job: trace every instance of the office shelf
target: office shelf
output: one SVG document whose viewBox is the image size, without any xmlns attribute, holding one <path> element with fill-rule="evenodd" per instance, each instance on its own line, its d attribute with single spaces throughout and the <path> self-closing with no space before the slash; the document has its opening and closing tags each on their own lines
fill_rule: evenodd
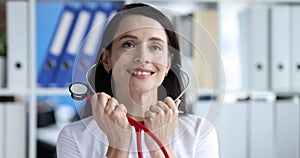
<svg viewBox="0 0 300 158">
<path fill-rule="evenodd" d="M 29 69 L 28 73 L 29 79 L 28 88 L 24 89 L 20 89 L 0 88 L 0 96 L 24 96 L 28 104 L 28 115 L 29 119 L 28 124 L 29 131 L 28 146 L 28 158 L 36 158 L 36 149 L 37 127 L 36 123 L 37 117 L 37 98 L 40 96 L 53 96 L 64 95 L 68 96 L 69 94 L 68 88 L 60 88 L 54 87 L 48 88 L 38 87 L 36 83 L 37 70 L 37 66 L 36 61 L 37 61 L 36 38 L 37 31 L 36 26 L 36 4 L 40 2 L 45 2 L 50 3 L 54 1 L 48 0 L 27 0 L 28 4 L 29 21 L 28 26 L 29 24 L 28 37 L 29 35 L 28 46 L 28 60 L 29 60 L 28 64 Z M 240 99 L 237 97 L 244 97 L 261 98 L 261 96 L 274 97 L 278 95 L 288 96 L 293 95 L 291 96 L 300 95 L 296 93 L 285 93 L 263 92 L 222 92 L 227 94 L 224 97 L 225 103 L 235 99 Z M 187 3 L 187 0 L 173 0 L 169 1 L 165 0 L 158 1 L 148 0 L 144 1 L 136 0 L 125 0 L 125 3 L 139 2 L 143 2 L 155 5 L 162 5 L 165 7 L 170 7 L 173 5 Z M 216 6 L 221 2 L 218 0 L 192 0 L 188 2 L 195 4 L 202 4 L 208 6 Z M 215 95 L 214 91 L 208 90 L 203 90 L 205 91 L 200 91 L 198 95 L 208 96 L 209 95 Z M 238 2 L 239 4 L 246 3 L 260 3 L 260 0 L 243 0 Z M 287 1 L 281 0 L 265 0 L 264 3 L 283 2 Z M 61 3 L 63 1 L 55 0 L 54 3 Z M 201 5 L 194 7 L 197 9 L 201 8 Z M 71 0 L 62 0 L 65 2 L 71 2 Z M 83 1 L 77 0 L 81 3 Z"/>
</svg>

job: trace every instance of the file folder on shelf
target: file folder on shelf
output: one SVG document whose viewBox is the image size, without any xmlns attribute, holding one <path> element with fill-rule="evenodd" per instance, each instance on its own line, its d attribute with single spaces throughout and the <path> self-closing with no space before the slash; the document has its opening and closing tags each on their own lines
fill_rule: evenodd
<svg viewBox="0 0 300 158">
<path fill-rule="evenodd" d="M 77 65 L 74 65 L 72 78 L 73 82 L 76 81 L 81 82 L 85 82 L 85 76 L 88 69 L 91 65 L 95 63 L 95 60 L 98 53 L 98 51 L 102 37 L 102 34 L 104 30 L 105 26 L 107 22 L 107 19 L 112 11 L 112 10 L 105 8 L 102 7 L 104 6 L 98 6 L 95 12 L 89 29 L 87 30 L 89 31 L 86 37 L 83 42 L 83 44 L 78 53 L 74 62 Z"/>
<path fill-rule="evenodd" d="M 251 23 L 250 27 L 253 29 L 251 31 L 252 35 L 250 44 L 252 58 L 250 62 L 251 83 L 252 90 L 265 91 L 269 90 L 269 81 L 270 83 L 269 76 L 269 22 L 268 24 L 269 14 L 268 7 L 266 6 L 256 6 L 251 9 Z"/>
<path fill-rule="evenodd" d="M 291 48 L 290 46 L 291 40 L 290 13 L 290 5 L 272 5 L 271 8 L 271 87 L 274 92 L 286 92 L 290 91 L 291 81 L 290 82 L 291 72 L 291 59 L 290 61 L 291 55 Z"/>
<path fill-rule="evenodd" d="M 240 50 L 241 57 L 240 59 L 242 64 L 241 67 L 241 75 L 242 89 L 245 90 L 249 90 L 251 86 L 250 87 L 250 83 L 251 79 L 250 78 L 251 74 L 249 69 L 250 65 L 250 60 L 249 62 L 250 56 L 250 42 L 249 38 L 250 20 L 249 21 L 250 13 L 250 9 L 246 8 L 248 9 L 246 9 L 242 11 L 238 14 L 239 26 Z"/>
<path fill-rule="evenodd" d="M 71 31 L 71 36 L 69 40 L 65 43 L 66 45 L 66 49 L 64 49 L 61 55 L 59 64 L 57 68 L 57 71 L 55 75 L 54 81 L 56 85 L 57 86 L 62 87 L 67 86 L 70 84 L 71 80 L 71 76 L 73 68 L 74 61 L 76 56 L 77 51 L 78 52 L 83 40 L 84 40 L 88 32 L 89 25 L 91 24 L 91 20 L 94 14 L 93 13 L 93 9 L 86 6 L 83 6 L 78 13 L 76 22 L 74 23 L 74 27 Z"/>
<path fill-rule="evenodd" d="M 45 60 L 43 64 L 38 78 L 38 82 L 40 86 L 47 87 L 51 85 L 58 67 L 59 62 L 61 54 L 65 50 L 67 41 L 69 41 L 77 16 L 78 12 L 78 7 L 74 5 L 66 5 L 63 10 L 53 36 L 52 41 L 47 53 Z"/>
<path fill-rule="evenodd" d="M 291 43 L 292 45 L 292 58 L 291 56 L 292 62 L 292 82 L 292 91 L 295 92 L 299 93 L 300 91 L 300 42 L 300 21 L 299 16 L 300 18 L 300 6 L 298 5 L 294 5 L 296 6 L 292 6 L 291 12 L 291 16 L 292 22 L 291 20 L 292 26 L 292 35 L 291 33 L 292 39 Z"/>
<path fill-rule="evenodd" d="M 270 81 L 269 76 L 270 70 L 269 61 L 270 63 L 269 56 L 269 12 L 269 7 L 265 5 L 258 5 L 256 6 L 251 6 L 245 10 L 241 12 L 239 18 L 240 22 L 241 40 L 242 50 L 241 48 L 241 53 L 244 59 L 243 61 L 247 61 L 248 63 L 244 65 L 243 71 L 248 74 L 243 77 L 248 78 L 244 81 L 249 82 L 244 84 L 244 88 L 248 90 L 255 91 L 265 91 L 269 90 L 269 83 Z M 250 71 L 245 71 L 245 69 L 248 70 Z"/>
<path fill-rule="evenodd" d="M 29 81 L 28 70 L 28 42 L 27 44 L 28 38 L 28 2 L 24 1 L 8 1 L 6 5 L 7 15 L 6 20 L 7 18 L 7 87 L 10 89 L 16 89 L 20 90 L 28 88 Z"/>
</svg>

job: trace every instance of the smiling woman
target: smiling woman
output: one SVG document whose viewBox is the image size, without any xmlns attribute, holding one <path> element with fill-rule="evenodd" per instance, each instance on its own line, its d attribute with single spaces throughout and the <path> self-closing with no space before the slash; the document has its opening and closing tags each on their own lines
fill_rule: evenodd
<svg viewBox="0 0 300 158">
<path fill-rule="evenodd" d="M 189 157 L 214 158 L 218 157 L 218 143 L 215 129 L 213 128 L 205 135 L 201 134 L 201 128 L 204 123 L 208 123 L 205 119 L 179 111 L 177 107 L 186 105 L 183 95 L 180 99 L 174 99 L 181 95 L 182 85 L 180 70 L 173 67 L 181 65 L 180 58 L 180 51 L 177 37 L 172 24 L 166 16 L 156 9 L 150 6 L 143 4 L 128 4 L 114 16 L 108 24 L 104 33 L 98 55 L 94 81 L 96 93 L 91 100 L 91 117 L 86 118 L 72 124 L 66 126 L 60 133 L 57 146 L 58 157 L 62 158 L 73 157 L 86 157 L 91 158 L 106 157 L 134 157 L 138 153 L 139 157 L 163 157 L 163 152 L 159 149 L 163 147 L 167 152 L 170 157 Z M 157 146 L 151 138 L 146 134 L 138 130 L 134 131 L 129 122 L 133 120 L 139 121 L 152 131 L 162 144 L 162 146 Z M 140 145 L 136 146 L 136 140 Z M 139 146 L 145 143 L 144 147 Z"/>
</svg>

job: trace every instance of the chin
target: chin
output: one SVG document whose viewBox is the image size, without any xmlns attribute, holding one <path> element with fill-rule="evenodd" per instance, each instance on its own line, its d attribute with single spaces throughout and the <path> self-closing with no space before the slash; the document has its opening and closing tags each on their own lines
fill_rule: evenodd
<svg viewBox="0 0 300 158">
<path fill-rule="evenodd" d="M 147 84 L 143 83 L 144 84 L 131 84 L 129 88 L 130 88 L 131 92 L 136 93 L 147 93 L 151 91 L 155 90 L 159 87 L 155 86 L 157 85 L 151 86 L 151 84 Z"/>
</svg>

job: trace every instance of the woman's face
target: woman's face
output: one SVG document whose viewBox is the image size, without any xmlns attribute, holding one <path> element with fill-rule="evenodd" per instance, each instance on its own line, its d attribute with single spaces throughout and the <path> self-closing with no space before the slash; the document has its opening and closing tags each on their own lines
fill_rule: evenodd
<svg viewBox="0 0 300 158">
<path fill-rule="evenodd" d="M 122 19 L 122 20 L 116 32 L 116 35 L 112 44 L 111 52 L 105 51 L 103 56 L 107 61 L 108 66 L 113 69 L 113 75 L 116 91 L 118 91 L 118 87 L 127 89 L 131 93 L 144 93 L 152 90 L 156 91 L 157 87 L 161 84 L 171 65 L 171 58 L 168 52 L 168 41 L 166 33 L 163 27 L 156 21 L 150 18 L 140 15 L 132 15 Z"/>
</svg>

